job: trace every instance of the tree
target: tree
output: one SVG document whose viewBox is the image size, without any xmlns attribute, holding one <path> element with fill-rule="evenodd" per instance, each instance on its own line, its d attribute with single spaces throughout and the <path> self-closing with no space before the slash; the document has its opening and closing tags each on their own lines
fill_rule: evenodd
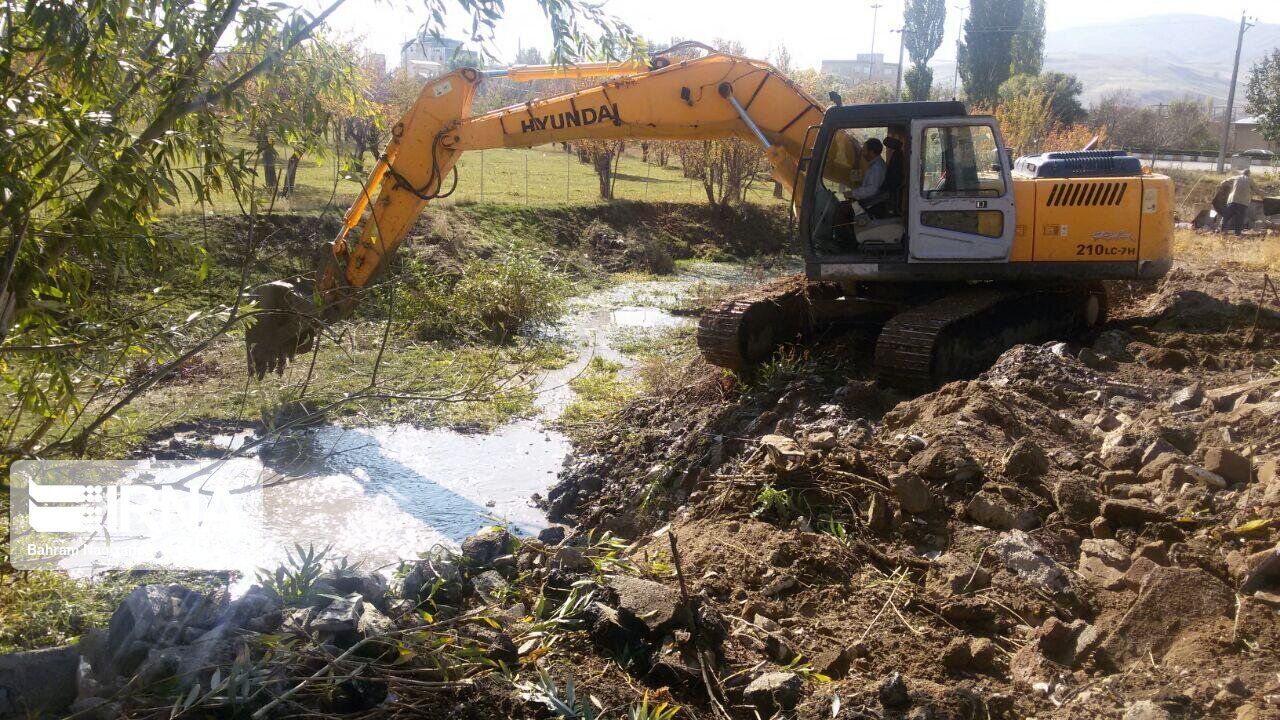
<svg viewBox="0 0 1280 720">
<path fill-rule="evenodd" d="M 82 0 L 0 4 L 0 98 L 0 242 L 0 384 L 7 388 L 14 410 L 0 420 L 10 455 L 32 452 L 55 425 L 73 416 L 84 425 L 65 446 L 78 451 L 105 419 L 158 380 L 160 373 L 123 382 L 117 369 L 143 354 L 184 356 L 177 346 L 192 343 L 192 327 L 222 334 L 251 316 L 238 293 L 217 322 L 193 319 L 178 326 L 148 319 L 157 309 L 128 308 L 100 300 L 124 277 L 143 277 L 176 264 L 198 270 L 205 260 L 202 246 L 153 236 L 152 228 L 159 206 L 205 202 L 217 193 L 230 193 L 253 213 L 257 171 L 271 143 L 269 134 L 261 152 L 238 145 L 236 134 L 269 109 L 254 106 L 253 88 L 291 80 L 285 66 L 314 49 L 316 33 L 346 0 L 332 0 L 316 15 L 288 4 L 258 0 Z M 556 59 L 617 55 L 634 44 L 630 28 L 582 0 L 539 0 L 550 21 Z M 502 7 L 491 0 L 453 0 L 472 19 L 473 36 L 491 36 Z M 275 131 L 288 136 L 316 118 L 280 112 Z M 107 407 L 96 417 L 69 414 L 86 396 Z M 438 27 L 444 17 L 443 0 L 433 0 L 432 24 Z M 269 93 L 261 96 L 268 103 L 279 102 Z"/>
<path fill-rule="evenodd" d="M 1252 68 L 1246 89 L 1247 111 L 1257 117 L 1259 133 L 1269 142 L 1274 143 L 1280 142 L 1280 49 L 1276 49 L 1256 63 Z"/>
<path fill-rule="evenodd" d="M 943 38 L 946 12 L 946 0 L 907 0 L 904 10 L 903 40 L 913 65 L 905 74 L 904 79 L 906 84 L 908 100 L 928 100 L 931 93 L 933 74 L 928 64 L 940 46 Z"/>
<path fill-rule="evenodd" d="M 1011 74 L 1013 37 L 1021 24 L 1025 0 L 972 0 L 969 15 L 964 24 L 963 35 L 958 48 L 959 69 L 967 99 L 971 102 L 995 106 L 1000 86 Z"/>
<path fill-rule="evenodd" d="M 546 61 L 541 52 L 535 47 L 530 47 L 526 48 L 521 48 L 517 53 L 515 59 L 515 64 L 522 65 L 545 65 Z"/>
<path fill-rule="evenodd" d="M 1084 86 L 1076 76 L 1058 72 L 1048 72 L 1037 75 L 1020 74 L 1012 76 L 1000 86 L 999 97 L 1002 102 L 1009 102 L 1020 96 L 1037 93 L 1049 98 L 1052 115 L 1058 123 L 1072 124 L 1082 121 L 1087 114 L 1080 101 Z"/>
<path fill-rule="evenodd" d="M 1045 34 L 1045 17 L 1046 7 L 1045 0 L 1025 0 L 1020 26 L 1012 41 L 1011 74 L 1016 75 L 1022 74 L 1034 76 L 1040 74 L 1043 66 L 1043 61 Z"/>
<path fill-rule="evenodd" d="M 1206 150 L 1215 148 L 1217 142 L 1212 129 L 1212 123 L 1208 108 L 1195 99 L 1187 98 L 1175 101 L 1166 106 L 1154 107 L 1141 105 L 1131 96 L 1124 93 L 1113 93 L 1103 98 L 1090 113 L 1092 124 L 1098 128 L 1104 128 L 1112 142 L 1120 147 L 1143 152 L 1168 149 L 1191 150 Z"/>
</svg>

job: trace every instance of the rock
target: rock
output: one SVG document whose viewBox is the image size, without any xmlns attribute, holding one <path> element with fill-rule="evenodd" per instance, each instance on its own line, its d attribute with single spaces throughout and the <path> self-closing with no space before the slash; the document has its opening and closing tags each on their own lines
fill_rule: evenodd
<svg viewBox="0 0 1280 720">
<path fill-rule="evenodd" d="M 401 593 L 403 597 L 417 604 L 425 601 L 430 595 L 435 602 L 456 605 L 462 601 L 464 594 L 461 575 L 456 559 L 445 551 L 437 551 L 417 560 L 402 581 Z"/>
<path fill-rule="evenodd" d="M 1168 402 L 1169 407 L 1176 411 L 1183 411 L 1198 409 L 1204 399 L 1204 392 L 1200 383 L 1194 383 L 1181 389 L 1172 395 Z"/>
<path fill-rule="evenodd" d="M 1171 716 L 1169 712 L 1156 703 L 1150 700 L 1143 700 L 1132 703 L 1127 707 L 1123 716 L 1123 720 L 1170 720 Z"/>
<path fill-rule="evenodd" d="M 77 676 L 80 660 L 79 649 L 73 645 L 0 655 L 0 718 L 64 716 L 76 699 L 78 689 Z"/>
<path fill-rule="evenodd" d="M 346 596 L 357 594 L 368 603 L 380 607 L 385 607 L 387 588 L 387 581 L 381 574 L 374 572 L 363 573 L 354 568 L 342 568 L 325 572 L 317 578 L 314 591 L 316 594 Z"/>
<path fill-rule="evenodd" d="M 1179 455 L 1180 451 L 1169 442 L 1162 438 L 1157 438 L 1145 448 L 1140 458 L 1140 464 L 1144 467 L 1149 464 L 1162 455 L 1167 454 Z"/>
<path fill-rule="evenodd" d="M 1262 378 L 1235 385 L 1210 390 L 1205 393 L 1205 397 L 1220 411 L 1228 410 L 1234 407 L 1238 401 L 1243 400 L 1247 401 L 1256 395 L 1260 397 L 1262 393 L 1276 385 L 1280 385 L 1280 376 L 1267 376 Z"/>
<path fill-rule="evenodd" d="M 546 545 L 551 546 L 559 545 L 566 538 L 568 529 L 565 525 L 553 524 L 539 531 L 537 538 L 538 540 Z"/>
<path fill-rule="evenodd" d="M 1280 583 L 1280 543 L 1277 543 L 1276 548 L 1269 550 L 1265 550 L 1250 556 L 1246 564 L 1250 568 L 1244 576 L 1241 586 L 1241 593 L 1249 593 Z"/>
<path fill-rule="evenodd" d="M 872 532 L 881 533 L 891 528 L 892 511 L 886 498 L 880 492 L 872 491 L 869 498 L 867 513 L 867 526 Z"/>
<path fill-rule="evenodd" d="M 1109 663 L 1119 668 L 1131 662 L 1159 662 L 1173 648 L 1183 648 L 1185 652 L 1193 652 L 1215 632 L 1228 630 L 1236 604 L 1234 592 L 1220 581 L 1198 568 L 1156 567 L 1147 575 L 1134 602 L 1102 644 L 1100 650 Z"/>
<path fill-rule="evenodd" d="M 1205 450 L 1204 469 L 1223 478 L 1229 483 L 1240 485 L 1248 483 L 1252 478 L 1252 466 L 1249 459 L 1227 448 L 1213 447 Z"/>
<path fill-rule="evenodd" d="M 1207 469 L 1198 466 L 1188 465 L 1183 468 L 1185 475 L 1193 481 L 1212 489 L 1217 490 L 1225 489 L 1228 485 L 1227 480 L 1220 475 Z"/>
<path fill-rule="evenodd" d="M 1181 465 L 1185 462 L 1185 457 L 1179 452 L 1163 452 L 1146 464 L 1137 472 L 1138 483 L 1149 483 L 1161 479 L 1165 471 L 1170 467 Z"/>
<path fill-rule="evenodd" d="M 328 606 L 319 611 L 311 620 L 310 627 L 315 632 L 338 634 L 350 634 L 355 632 L 361 615 L 364 610 L 364 604 L 359 595 L 354 593 L 346 597 L 332 599 Z"/>
<path fill-rule="evenodd" d="M 953 481 L 964 482 L 981 477 L 983 473 L 982 467 L 977 463 L 964 445 L 954 441 L 940 441 L 931 445 L 915 455 L 908 462 L 908 468 L 925 479 L 941 482 Z"/>
<path fill-rule="evenodd" d="M 805 454 L 799 447 L 792 438 L 783 435 L 769 434 L 760 438 L 760 445 L 766 451 L 771 467 L 780 472 L 786 472 L 791 470 L 803 463 L 805 459 Z"/>
<path fill-rule="evenodd" d="M 1148 503 L 1138 500 L 1108 500 L 1103 503 L 1102 516 L 1115 525 L 1123 527 L 1140 527 L 1148 523 L 1163 522 L 1167 520 L 1167 516 L 1162 512 Z"/>
<path fill-rule="evenodd" d="M 273 631 L 279 624 L 281 618 L 282 604 L 278 597 L 254 584 L 240 597 L 230 603 L 219 618 L 218 623 L 229 623 L 237 627 L 244 627 L 254 632 L 264 633 Z"/>
<path fill-rule="evenodd" d="M 1129 357 L 1127 347 L 1133 340 L 1132 336 L 1121 330 L 1105 330 L 1098 335 L 1093 345 L 1093 349 L 1105 357 L 1115 360 L 1123 360 Z"/>
<path fill-rule="evenodd" d="M 375 607 L 370 604 L 366 604 L 357 623 L 356 631 L 363 638 L 387 636 L 396 631 L 396 626 L 394 622 Z"/>
<path fill-rule="evenodd" d="M 994 553 L 1000 558 L 1007 568 L 1025 582 L 1044 589 L 1051 593 L 1057 593 L 1066 590 L 1069 585 L 1069 578 L 1066 572 L 1047 552 L 1040 544 L 1023 531 L 1014 529 L 1001 536 L 992 546 Z"/>
<path fill-rule="evenodd" d="M 813 668 L 820 673 L 832 679 L 840 679 L 846 676 L 849 672 L 852 659 L 850 649 L 836 646 L 827 648 L 815 654 L 812 663 Z"/>
<path fill-rule="evenodd" d="M 1088 557 L 1082 556 L 1079 560 L 1077 567 L 1077 572 L 1080 576 L 1105 589 L 1112 590 L 1117 590 L 1123 587 L 1123 573 L 1106 565 L 1096 557 Z"/>
<path fill-rule="evenodd" d="M 1127 549 L 1117 541 L 1108 539 L 1086 539 L 1081 542 L 1081 556 L 1098 558 L 1104 565 L 1122 572 L 1128 568 L 1131 563 L 1131 555 Z"/>
<path fill-rule="evenodd" d="M 592 603 L 584 613 L 587 621 L 588 635 L 596 646 L 610 653 L 621 655 L 629 648 L 642 642 L 639 632 L 642 628 L 629 627 L 624 625 L 618 611 L 598 601 Z"/>
<path fill-rule="evenodd" d="M 1174 464 L 1165 468 L 1161 475 L 1161 486 L 1167 490 L 1176 491 L 1185 484 L 1197 481 L 1189 472 L 1186 465 L 1178 464 Z"/>
<path fill-rule="evenodd" d="M 1040 517 L 1030 508 L 1017 507 L 1008 501 L 1003 493 L 999 492 L 999 487 L 988 485 L 974 495 L 966 505 L 966 514 L 975 521 L 986 527 L 1002 530 L 1014 529 L 1028 530 L 1040 525 Z"/>
<path fill-rule="evenodd" d="M 1090 524 L 1090 529 L 1093 536 L 1100 539 L 1110 539 L 1114 537 L 1114 531 L 1109 521 L 1105 518 L 1100 516 L 1093 519 Z"/>
<path fill-rule="evenodd" d="M 131 675 L 146 657 L 152 647 L 174 645 L 186 636 L 197 635 L 214 626 L 223 609 L 219 604 L 226 596 L 205 596 L 178 585 L 143 585 L 134 589 L 113 614 L 108 627 L 108 635 L 102 650 L 102 662 L 114 673 L 123 676 Z"/>
<path fill-rule="evenodd" d="M 500 601 L 502 594 L 508 589 L 508 582 L 495 570 L 488 570 L 472 578 L 472 586 L 481 599 L 488 603 L 494 603 Z"/>
<path fill-rule="evenodd" d="M 1151 368 L 1178 371 L 1183 370 L 1191 364 L 1191 359 L 1181 351 L 1167 348 L 1147 347 L 1138 353 L 1138 361 Z"/>
<path fill-rule="evenodd" d="M 1168 552 L 1168 543 L 1163 540 L 1155 540 L 1141 545 L 1134 554 L 1136 560 L 1137 557 L 1144 557 L 1152 561 L 1158 565 L 1166 565 L 1170 564 L 1170 560 Z"/>
<path fill-rule="evenodd" d="M 894 672 L 879 684 L 877 691 L 880 702 L 885 708 L 901 708 L 911 703 L 907 686 L 900 673 Z"/>
<path fill-rule="evenodd" d="M 950 672 L 960 672 L 969 670 L 972 664 L 973 658 L 969 642 L 967 638 L 954 638 L 945 648 L 941 657 L 942 665 Z"/>
<path fill-rule="evenodd" d="M 890 484 L 904 511 L 914 514 L 926 513 L 932 506 L 932 496 L 929 488 L 917 474 L 910 472 L 904 472 L 893 476 L 890 480 Z"/>
<path fill-rule="evenodd" d="M 1263 502 L 1267 504 L 1280 504 L 1280 460 L 1273 458 L 1259 465 L 1257 473 L 1258 484 L 1263 490 Z"/>
<path fill-rule="evenodd" d="M 560 569 L 573 572 L 592 570 L 593 566 L 592 560 L 584 554 L 580 548 L 569 545 L 565 545 L 556 548 L 552 558 L 553 565 Z"/>
<path fill-rule="evenodd" d="M 643 626 L 651 637 L 658 637 L 684 623 L 683 606 L 677 591 L 657 582 L 625 575 L 614 575 L 605 579 L 604 584 L 618 597 L 618 612 L 623 623 L 633 622 Z"/>
<path fill-rule="evenodd" d="M 513 539 L 509 531 L 501 527 L 488 527 L 473 535 L 464 539 L 461 545 L 461 556 L 474 567 L 483 568 L 491 567 L 495 559 L 510 552 Z"/>
<path fill-rule="evenodd" d="M 783 573 L 775 578 L 760 591 L 765 597 L 775 597 L 780 596 L 790 591 L 796 587 L 798 583 L 797 579 L 792 575 Z"/>
<path fill-rule="evenodd" d="M 458 632 L 459 637 L 471 642 L 480 649 L 485 658 L 498 663 L 515 664 L 519 658 L 518 650 L 513 641 L 506 633 L 486 625 L 469 623 L 459 627 Z"/>
<path fill-rule="evenodd" d="M 971 669 L 976 672 L 988 672 L 994 669 L 998 653 L 998 647 L 988 638 L 977 638 L 969 640 L 969 652 L 971 659 Z"/>
<path fill-rule="evenodd" d="M 227 623 L 213 627 L 189 645 L 173 649 L 178 651 L 176 674 L 181 688 L 185 689 L 198 682 L 204 683 L 207 688 L 207 680 L 217 669 L 231 666 L 244 642 L 236 628 Z"/>
<path fill-rule="evenodd" d="M 787 713 L 794 709 L 799 700 L 803 687 L 803 680 L 793 672 L 771 672 L 758 676 L 748 684 L 744 691 L 745 700 L 755 707 L 760 717 L 771 717 L 778 713 Z"/>
<path fill-rule="evenodd" d="M 1044 450 L 1033 440 L 1029 438 L 1022 438 L 1013 445 L 1003 459 L 1003 469 L 1006 476 L 1017 479 L 1030 479 L 1042 476 L 1050 469 L 1050 460 Z"/>
<path fill-rule="evenodd" d="M 1097 649 L 1104 637 L 1102 632 L 1097 626 L 1085 624 L 1076 635 L 1074 647 L 1072 652 L 1073 664 L 1077 666 L 1085 661 Z"/>
<path fill-rule="evenodd" d="M 1084 524 L 1089 522 L 1099 513 L 1101 500 L 1091 487 L 1089 482 L 1080 476 L 1071 476 L 1059 480 L 1054 486 L 1054 500 L 1059 510 L 1066 519 L 1074 523 Z"/>
<path fill-rule="evenodd" d="M 807 445 L 815 449 L 822 450 L 829 450 L 835 447 L 837 443 L 837 438 L 836 434 L 830 431 L 821 431 L 810 433 L 806 438 Z"/>
<path fill-rule="evenodd" d="M 1137 480 L 1137 473 L 1131 470 L 1111 470 L 1103 472 L 1098 478 L 1104 490 L 1109 490 L 1117 485 L 1126 484 L 1134 484 Z"/>
</svg>

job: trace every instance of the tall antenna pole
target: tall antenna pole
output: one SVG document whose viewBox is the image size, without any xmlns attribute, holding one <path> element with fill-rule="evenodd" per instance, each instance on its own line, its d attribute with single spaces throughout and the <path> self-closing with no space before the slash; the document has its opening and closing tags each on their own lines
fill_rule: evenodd
<svg viewBox="0 0 1280 720">
<path fill-rule="evenodd" d="M 1243 38 L 1247 29 L 1253 26 L 1248 20 L 1247 16 L 1242 13 L 1230 84 L 1224 121 L 1222 139 L 1217 164 L 1217 172 L 1224 173 L 1226 155 L 1229 144 L 1234 105 Z"/>
<path fill-rule="evenodd" d="M 897 76 L 895 86 L 895 102 L 900 102 L 902 98 L 902 87 L 903 71 L 904 55 L 905 35 L 910 32 L 905 27 L 895 31 L 900 34 L 900 43 L 897 70 Z"/>
<path fill-rule="evenodd" d="M 957 41 L 957 49 L 955 66 L 953 76 L 953 87 L 952 100 L 958 98 L 958 86 L 960 59 L 958 49 L 961 41 L 964 35 L 964 26 L 969 5 L 953 5 L 953 8 L 960 11 L 960 18 L 959 33 Z"/>
<path fill-rule="evenodd" d="M 879 3 L 874 3 L 870 6 L 873 10 L 873 21 L 871 35 L 871 41 L 870 56 L 868 59 L 868 81 L 874 81 L 875 62 L 874 57 L 875 44 L 878 21 L 878 11 L 883 5 Z"/>
</svg>

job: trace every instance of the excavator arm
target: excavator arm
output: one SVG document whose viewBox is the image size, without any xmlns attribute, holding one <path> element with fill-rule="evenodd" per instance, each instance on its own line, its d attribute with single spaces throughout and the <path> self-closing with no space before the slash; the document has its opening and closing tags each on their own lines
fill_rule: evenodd
<svg viewBox="0 0 1280 720">
<path fill-rule="evenodd" d="M 295 354 L 309 350 L 319 325 L 350 315 L 363 289 L 380 274 L 428 202 L 448 195 L 456 183 L 456 163 L 464 151 L 522 147 L 585 139 L 709 140 L 735 137 L 758 143 L 764 150 L 774 177 L 797 203 L 804 176 L 800 163 L 810 127 L 821 122 L 824 110 L 815 99 L 766 63 L 716 52 L 698 59 L 672 60 L 660 55 L 651 60 L 566 66 L 517 66 L 498 72 L 514 80 L 602 77 L 613 78 L 595 87 L 472 116 L 471 103 L 486 73 L 467 67 L 430 80 L 407 115 L 393 127 L 389 145 L 346 215 L 338 236 L 323 253 L 312 299 L 285 282 L 272 283 L 258 289 L 259 320 L 247 333 L 250 371 L 259 377 L 270 371 L 281 371 Z M 853 168 L 828 164 L 823 173 L 846 183 Z"/>
</svg>

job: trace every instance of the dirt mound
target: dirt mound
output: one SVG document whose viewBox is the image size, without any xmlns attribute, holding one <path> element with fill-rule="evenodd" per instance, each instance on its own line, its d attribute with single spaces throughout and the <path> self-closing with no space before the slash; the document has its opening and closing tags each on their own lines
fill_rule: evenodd
<svg viewBox="0 0 1280 720">
<path fill-rule="evenodd" d="M 1178 272 L 1152 293 L 1131 295 L 1114 309 L 1115 319 L 1084 346 L 1056 343 L 1012 348 L 980 377 L 905 400 L 859 376 L 868 338 L 853 336 L 829 341 L 770 366 L 768 380 L 742 386 L 695 362 L 677 380 L 628 407 L 599 436 L 583 442 L 548 498 L 553 516 L 636 540 L 631 557 L 660 558 L 666 541 L 645 534 L 668 524 L 679 539 L 689 588 L 712 603 L 730 627 L 716 676 L 751 680 L 800 666 L 834 681 L 802 684 L 797 716 L 829 716 L 837 694 L 845 717 L 917 715 L 937 717 L 1113 717 L 1156 710 L 1179 717 L 1254 717 L 1277 710 L 1279 662 L 1255 642 L 1280 636 L 1275 606 L 1280 603 L 1280 485 L 1275 469 L 1280 449 L 1280 382 L 1257 369 L 1280 345 L 1280 328 L 1244 300 L 1261 276 L 1197 269 Z M 697 689 L 677 699 L 712 715 Z"/>
</svg>

